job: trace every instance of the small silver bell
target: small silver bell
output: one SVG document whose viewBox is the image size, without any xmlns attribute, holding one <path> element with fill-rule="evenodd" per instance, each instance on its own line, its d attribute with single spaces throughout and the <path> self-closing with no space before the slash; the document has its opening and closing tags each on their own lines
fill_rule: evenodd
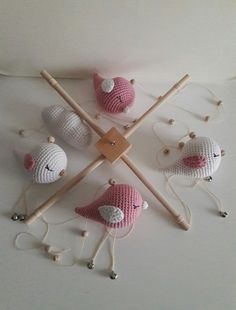
<svg viewBox="0 0 236 310">
<path fill-rule="evenodd" d="M 224 218 L 228 216 L 228 213 L 225 211 L 220 211 L 219 213 L 221 217 L 225 217 Z"/>
<path fill-rule="evenodd" d="M 25 220 L 26 216 L 23 214 L 19 214 L 18 216 L 18 220 L 23 221 Z"/>
<path fill-rule="evenodd" d="M 89 261 L 87 265 L 88 269 L 94 269 L 95 265 L 93 261 L 90 261 L 90 263 Z"/>
<path fill-rule="evenodd" d="M 110 279 L 114 280 L 118 278 L 118 274 L 113 271 L 111 271 L 110 275 Z"/>
<path fill-rule="evenodd" d="M 209 176 L 205 178 L 204 177 L 204 181 L 210 182 L 214 179 L 210 176 Z"/>
<path fill-rule="evenodd" d="M 17 213 L 14 213 L 11 218 L 13 221 L 17 221 L 19 218 Z"/>
</svg>

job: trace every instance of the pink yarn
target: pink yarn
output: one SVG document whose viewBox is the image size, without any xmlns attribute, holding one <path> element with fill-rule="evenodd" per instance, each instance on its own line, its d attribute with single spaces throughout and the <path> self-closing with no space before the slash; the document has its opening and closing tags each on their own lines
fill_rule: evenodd
<svg viewBox="0 0 236 310">
<path fill-rule="evenodd" d="M 143 208 L 144 202 L 139 192 L 133 187 L 129 185 L 123 184 L 118 184 L 110 186 L 97 200 L 81 208 L 77 207 L 75 210 L 75 212 L 82 216 L 96 221 L 103 224 L 108 227 L 115 228 L 121 228 L 133 224 L 137 218 L 140 214 Z M 124 215 L 123 219 L 116 223 L 111 223 L 111 221 L 107 220 L 102 216 L 100 211 L 103 206 L 111 207 L 116 207 L 116 209 Z"/>
<path fill-rule="evenodd" d="M 183 158 L 183 162 L 185 166 L 192 168 L 202 168 L 206 166 L 206 160 L 204 156 L 198 155 L 194 155 L 196 156 L 190 156 Z"/>
<path fill-rule="evenodd" d="M 31 171 L 34 167 L 36 163 L 31 154 L 26 154 L 24 157 L 24 166 L 27 170 Z"/>
<path fill-rule="evenodd" d="M 117 77 L 112 79 L 114 83 L 113 89 L 109 92 L 105 92 L 102 88 L 102 84 L 104 80 L 101 76 L 95 73 L 93 77 L 94 87 L 96 94 L 97 101 L 104 110 L 109 113 L 120 113 L 125 112 L 125 109 L 129 107 L 133 104 L 135 98 L 135 94 L 134 89 L 131 83 L 127 80 L 121 77 Z"/>
</svg>

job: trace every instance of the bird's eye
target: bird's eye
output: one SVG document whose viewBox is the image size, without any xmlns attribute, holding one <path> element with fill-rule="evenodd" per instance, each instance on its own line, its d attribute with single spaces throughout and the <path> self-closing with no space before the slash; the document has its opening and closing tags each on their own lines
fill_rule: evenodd
<svg viewBox="0 0 236 310">
<path fill-rule="evenodd" d="M 141 206 L 137 205 L 134 204 L 133 206 L 134 208 L 135 209 Z"/>
<path fill-rule="evenodd" d="M 217 154 L 214 153 L 213 156 L 215 157 L 219 157 L 221 155 Z"/>
<path fill-rule="evenodd" d="M 48 163 L 45 168 L 46 170 L 47 168 L 47 170 L 52 172 L 53 170 L 49 168 Z"/>
</svg>

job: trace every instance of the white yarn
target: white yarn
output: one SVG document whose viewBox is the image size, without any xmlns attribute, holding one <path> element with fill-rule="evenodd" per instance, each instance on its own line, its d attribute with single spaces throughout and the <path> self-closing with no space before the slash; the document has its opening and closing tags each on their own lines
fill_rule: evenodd
<svg viewBox="0 0 236 310">
<path fill-rule="evenodd" d="M 110 205 L 104 205 L 100 207 L 99 206 L 98 210 L 103 219 L 107 222 L 113 224 L 118 223 L 124 219 L 124 214 L 120 208 Z"/>
<path fill-rule="evenodd" d="M 54 134 L 58 136 L 67 143 L 71 146 L 77 149 L 81 149 L 89 145 L 91 141 L 92 135 L 91 130 L 88 125 L 84 123 L 76 113 L 72 111 L 69 111 L 63 107 L 59 105 L 54 105 L 46 108 L 42 111 L 42 119 L 52 132 Z"/>
<path fill-rule="evenodd" d="M 168 168 L 163 170 L 167 173 L 173 173 L 177 175 L 182 175 L 189 176 L 195 178 L 205 178 L 212 175 L 218 168 L 220 164 L 221 160 L 221 150 L 218 144 L 212 139 L 208 137 L 197 137 L 192 139 L 187 142 L 183 148 L 181 156 L 173 165 Z M 191 167 L 185 164 L 184 160 L 191 156 L 202 156 L 206 163 L 204 167 L 199 168 Z"/>
<path fill-rule="evenodd" d="M 101 82 L 101 87 L 104 92 L 106 93 L 110 93 L 113 89 L 115 85 L 115 83 L 113 79 L 104 79 L 102 83 Z"/>
<path fill-rule="evenodd" d="M 64 170 L 66 170 L 67 164 L 67 157 L 65 153 L 62 148 L 55 144 L 51 143 L 44 143 L 34 148 L 30 154 L 35 161 L 35 165 L 31 172 L 32 176 L 33 182 L 38 183 L 51 183 L 57 180 L 61 177 L 60 173 Z M 50 171 L 47 169 L 49 167 Z"/>
</svg>

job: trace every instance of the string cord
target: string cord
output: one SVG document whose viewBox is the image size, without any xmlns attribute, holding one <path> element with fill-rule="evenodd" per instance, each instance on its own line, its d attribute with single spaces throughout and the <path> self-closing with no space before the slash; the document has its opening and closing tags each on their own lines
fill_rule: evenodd
<svg viewBox="0 0 236 310">
<path fill-rule="evenodd" d="M 159 141 L 163 146 L 168 148 L 169 147 L 171 147 L 176 149 L 178 148 L 170 145 L 167 145 L 160 137 L 157 133 L 155 127 L 162 122 L 155 122 L 152 126 L 152 130 L 154 134 Z M 188 125 L 181 121 L 173 120 L 174 122 L 176 121 L 185 127 L 186 131 L 186 134 L 185 134 L 181 136 L 180 137 L 177 141 L 177 143 L 178 143 L 188 136 L 190 135 L 190 127 L 189 129 Z M 168 126 L 173 126 L 168 122 L 166 123 L 170 125 Z"/>
<path fill-rule="evenodd" d="M 172 102 L 169 102 L 169 103 L 177 108 L 182 110 L 186 112 L 191 114 L 196 117 L 204 120 L 207 121 L 209 120 L 217 122 L 216 121 L 218 118 L 221 110 L 224 110 L 224 108 L 221 100 L 219 100 L 215 93 L 210 89 L 204 85 L 196 82 L 192 82 L 192 83 L 185 84 L 181 89 L 178 89 L 177 94 L 178 94 L 184 90 L 184 89 L 195 86 L 205 89 L 212 97 L 214 101 L 216 101 L 215 109 L 216 107 L 215 113 L 211 115 L 207 115 L 203 116 L 195 112 L 189 110 L 185 108 L 181 107 L 177 105 Z"/>
<path fill-rule="evenodd" d="M 115 269 L 115 244 L 117 232 L 117 229 L 115 229 L 115 233 L 113 237 L 113 240 L 111 250 L 111 271 L 114 271 Z"/>
<path fill-rule="evenodd" d="M 106 230 L 103 236 L 99 242 L 96 247 L 93 255 L 91 259 L 93 262 L 94 262 L 99 252 L 102 247 L 102 246 L 107 238 L 108 238 L 109 234 L 108 230 L 107 232 Z"/>
<path fill-rule="evenodd" d="M 215 102 L 216 100 L 216 110 L 214 114 L 210 116 L 211 115 L 207 115 L 203 116 L 197 113 L 184 108 L 177 105 L 172 102 L 169 101 L 169 104 L 188 113 L 189 113 L 198 118 L 207 121 L 210 119 L 211 120 L 216 121 L 218 118 L 221 110 L 225 110 L 224 109 L 222 102 L 217 98 L 216 94 L 207 87 L 205 85 L 198 83 L 187 83 L 189 84 L 185 84 L 180 90 L 178 87 L 176 94 L 172 97 L 174 98 L 175 97 L 187 87 L 196 86 L 200 87 L 208 91 L 208 92 L 212 97 Z M 158 99 L 158 96 L 156 96 L 152 93 L 147 90 L 144 86 L 139 83 L 137 83 L 138 85 L 145 93 L 146 94 L 153 99 Z"/>
<path fill-rule="evenodd" d="M 101 117 L 105 119 L 109 120 L 116 124 L 120 126 L 124 126 L 125 127 L 129 126 L 136 121 L 135 120 L 135 119 L 127 117 L 120 117 L 116 115 L 112 115 L 103 111 L 101 108 L 98 108 L 98 111 L 96 109 L 93 105 L 93 110 L 97 111 L 97 112 L 95 115 L 95 119 L 99 119 L 99 117 Z M 84 104 L 90 102 L 96 103 L 96 101 L 91 99 L 92 100 L 89 100 L 82 102 L 82 104 L 81 104 L 87 113 L 89 113 L 88 110 L 85 106 L 84 108 Z"/>
<path fill-rule="evenodd" d="M 46 128 L 46 125 L 45 124 L 41 124 L 41 126 L 37 128 L 33 128 L 21 129 L 18 131 L 19 135 L 23 137 L 29 137 L 35 134 L 35 133 L 39 133 L 42 134 L 42 130 Z"/>
<path fill-rule="evenodd" d="M 187 204 L 186 204 L 175 190 L 170 181 L 170 179 L 175 175 L 171 175 L 169 178 L 167 175 L 164 171 L 162 171 L 166 181 L 166 185 L 167 183 L 171 191 L 175 198 L 176 199 L 177 199 L 183 208 L 185 215 L 185 217 L 189 225 L 193 224 L 192 223 L 192 214 L 190 209 Z M 157 154 L 156 159 L 158 164 L 161 170 L 162 169 L 163 169 L 160 162 L 158 158 L 159 151 Z"/>
<path fill-rule="evenodd" d="M 119 240 L 127 238 L 132 232 L 133 232 L 135 224 L 134 222 L 131 226 L 130 224 L 130 227 L 128 231 L 128 232 L 121 236 L 117 236 L 117 229 L 114 230 L 116 231 L 115 234 L 112 234 L 111 229 L 109 229 L 106 225 L 106 230 L 107 230 L 110 236 L 114 238 L 114 237 Z"/>
<path fill-rule="evenodd" d="M 216 205 L 219 212 L 219 213 L 223 213 L 224 212 L 223 210 L 223 206 L 221 201 L 214 193 L 209 190 L 205 183 L 201 180 L 199 180 L 199 182 L 197 184 L 200 188 L 212 198 L 215 203 L 215 205 Z"/>
<path fill-rule="evenodd" d="M 28 213 L 28 206 L 26 194 L 33 186 L 35 184 L 32 182 L 31 181 L 27 187 L 26 185 L 26 188 L 22 190 L 22 191 L 18 198 L 14 204 L 12 208 L 12 212 L 16 212 L 17 208 L 19 205 L 22 199 L 23 199 L 23 213 L 24 211 L 26 216 Z"/>
</svg>

